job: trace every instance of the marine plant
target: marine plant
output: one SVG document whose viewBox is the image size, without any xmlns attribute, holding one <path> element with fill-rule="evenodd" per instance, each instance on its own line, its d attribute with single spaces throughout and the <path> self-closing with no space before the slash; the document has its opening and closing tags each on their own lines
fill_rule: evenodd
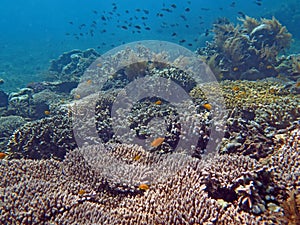
<svg viewBox="0 0 300 225">
<path fill-rule="evenodd" d="M 254 80 L 278 75 L 276 68 L 281 62 L 278 58 L 280 54 L 290 47 L 292 40 L 292 36 L 282 24 L 275 18 L 269 19 L 263 18 L 259 20 L 246 16 L 244 18 L 240 18 L 243 24 L 233 25 L 227 18 L 218 19 L 213 25 L 214 38 L 212 43 L 209 43 L 204 49 L 198 50 L 199 55 L 205 53 L 206 62 L 211 64 L 212 56 L 217 55 L 218 57 L 214 56 L 213 59 L 217 61 L 213 63 L 212 71 L 222 71 L 223 79 L 243 79 Z M 220 75 L 216 74 L 217 78 Z"/>
</svg>

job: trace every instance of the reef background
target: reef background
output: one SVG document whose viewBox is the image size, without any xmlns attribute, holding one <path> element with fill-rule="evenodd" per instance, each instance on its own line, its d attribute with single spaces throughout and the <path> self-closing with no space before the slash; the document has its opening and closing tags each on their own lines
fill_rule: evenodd
<svg viewBox="0 0 300 225">
<path fill-rule="evenodd" d="M 122 1 L 103 1 L 95 0 L 87 2 L 66 0 L 62 2 L 57 0 L 38 2 L 31 0 L 25 2 L 21 0 L 12 1 L 4 0 L 0 4 L 0 27 L 3 32 L 0 33 L 0 77 L 6 81 L 0 87 L 5 91 L 14 91 L 18 88 L 25 87 L 30 81 L 41 81 L 46 79 L 49 66 L 49 60 L 56 58 L 63 52 L 74 49 L 96 48 L 101 54 L 112 48 L 111 44 L 117 46 L 123 43 L 147 39 L 153 39 L 177 42 L 182 39 L 188 40 L 182 44 L 192 50 L 205 46 L 205 41 L 211 39 L 213 35 L 204 36 L 206 29 L 211 29 L 213 21 L 219 17 L 226 17 L 231 21 L 236 22 L 240 11 L 254 18 L 276 16 L 288 29 L 294 36 L 295 41 L 290 51 L 298 53 L 300 49 L 298 39 L 300 35 L 298 31 L 300 10 L 296 0 L 283 1 L 263 1 L 260 7 L 252 1 L 224 1 L 220 0 L 210 1 L 191 1 L 190 5 L 185 1 L 163 1 L 159 3 L 151 1 L 147 2 L 142 2 L 130 0 L 125 3 Z M 77 40 L 71 36 L 66 36 L 66 33 L 78 33 L 78 25 L 83 24 L 89 24 L 94 20 L 98 21 L 102 11 L 110 12 L 112 2 L 117 4 L 120 15 L 119 20 L 126 20 L 129 16 L 123 11 L 126 9 L 130 10 L 130 16 L 140 16 L 141 14 L 134 9 L 146 9 L 150 11 L 146 25 L 152 28 L 150 32 L 143 31 L 139 34 L 133 34 L 117 27 L 116 19 L 107 22 L 106 33 L 99 33 L 93 37 L 85 36 Z M 163 8 L 163 2 L 168 6 L 174 2 L 178 8 L 171 13 L 166 12 L 162 18 L 155 16 Z M 171 21 L 177 21 L 182 25 L 176 28 L 170 27 L 161 27 L 163 22 L 169 23 Z M 178 18 L 186 7 L 191 7 L 191 12 L 185 13 L 187 21 Z M 191 48 L 187 45 L 188 41 L 198 38 Z M 171 36 L 173 32 L 178 33 L 176 37 Z M 194 19 L 199 17 L 203 16 L 203 20 Z M 70 21 L 74 22 L 74 26 L 70 25 Z M 183 26 L 189 25 L 188 30 Z M 113 31 L 116 35 L 110 36 Z M 97 30 L 103 30 L 100 26 Z M 92 12 L 97 11 L 98 15 Z M 235 2 L 234 6 L 230 5 Z M 105 45 L 101 45 L 104 41 Z"/>
</svg>

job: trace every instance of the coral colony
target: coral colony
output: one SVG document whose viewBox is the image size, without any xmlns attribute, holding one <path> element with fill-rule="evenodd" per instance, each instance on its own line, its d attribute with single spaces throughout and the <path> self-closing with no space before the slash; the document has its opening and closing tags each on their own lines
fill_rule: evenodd
<svg viewBox="0 0 300 225">
<path fill-rule="evenodd" d="M 185 64 L 189 59 L 183 57 L 175 58 L 170 67 L 166 53 L 153 53 L 154 62 L 131 63 L 149 50 L 142 46 L 137 53 L 128 49 L 117 52 L 111 58 L 111 64 L 116 63 L 122 54 L 128 60 L 122 70 L 110 75 L 100 94 L 96 96 L 95 115 L 96 131 L 103 144 L 77 147 L 73 131 L 75 126 L 79 134 L 87 125 L 84 120 L 80 126 L 72 123 L 72 117 L 80 114 L 91 102 L 83 97 L 86 93 L 72 93 L 73 88 L 78 85 L 84 72 L 100 54 L 91 48 L 85 51 L 75 50 L 65 53 L 51 63 L 48 81 L 32 83 L 18 92 L 8 95 L 0 93 L 1 102 L 0 145 L 3 150 L 0 154 L 1 187 L 0 220 L 3 224 L 190 224 L 300 224 L 300 123 L 299 55 L 280 55 L 291 45 L 292 36 L 276 18 L 258 20 L 244 15 L 240 25 L 234 25 L 224 17 L 213 24 L 214 39 L 203 48 L 197 50 L 197 56 L 206 62 L 219 80 L 226 106 L 224 133 L 218 148 L 218 153 L 211 157 L 203 157 L 210 135 L 210 125 L 214 108 L 195 81 L 185 72 L 179 70 L 177 66 Z M 141 139 L 149 139 L 148 149 L 127 142 L 127 134 L 116 135 L 112 127 L 111 109 L 118 90 L 134 80 L 146 75 L 173 80 L 187 92 L 197 107 L 193 117 L 196 121 L 195 130 L 198 140 L 191 155 L 177 154 L 176 146 L 180 138 L 180 123 L 175 110 L 171 103 L 163 99 L 149 96 L 136 103 L 127 117 L 132 132 Z M 149 122 L 155 118 L 164 118 L 160 125 L 168 127 L 166 133 L 149 138 L 150 129 Z M 96 85 L 97 79 L 90 78 L 83 82 L 89 91 Z M 105 72 L 106 66 L 99 63 L 95 68 Z M 174 174 L 169 168 L 179 168 Z M 210 90 L 216 87 L 205 84 Z"/>
</svg>

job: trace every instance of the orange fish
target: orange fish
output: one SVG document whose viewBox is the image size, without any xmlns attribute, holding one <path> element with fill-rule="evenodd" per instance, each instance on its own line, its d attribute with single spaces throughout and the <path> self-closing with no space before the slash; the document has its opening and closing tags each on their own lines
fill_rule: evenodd
<svg viewBox="0 0 300 225">
<path fill-rule="evenodd" d="M 6 153 L 2 152 L 0 152 L 0 159 L 4 159 L 7 155 Z"/>
<path fill-rule="evenodd" d="M 74 99 L 80 99 L 82 97 L 78 94 L 77 93 L 74 97 L 76 98 Z"/>
<path fill-rule="evenodd" d="M 77 192 L 79 193 L 77 194 L 82 195 L 86 193 L 86 191 L 82 189 Z"/>
<path fill-rule="evenodd" d="M 212 109 L 212 105 L 208 103 L 207 103 L 203 105 L 204 108 L 208 110 L 211 110 Z"/>
<path fill-rule="evenodd" d="M 48 116 L 49 115 L 52 113 L 48 110 L 46 110 L 45 109 L 44 114 Z"/>
<path fill-rule="evenodd" d="M 87 80 L 87 84 L 89 85 L 92 84 L 92 80 L 88 79 L 90 80 Z"/>
<path fill-rule="evenodd" d="M 151 142 L 151 146 L 153 147 L 157 147 L 161 145 L 165 139 L 166 138 L 160 137 L 155 139 Z"/>
<path fill-rule="evenodd" d="M 140 155 L 136 155 L 133 159 L 134 161 L 138 161 L 141 157 Z"/>
<path fill-rule="evenodd" d="M 233 70 L 234 72 L 235 70 L 235 72 L 239 70 L 239 68 L 238 67 L 234 67 Z"/>
<path fill-rule="evenodd" d="M 232 89 L 234 91 L 239 91 L 241 89 L 237 86 L 233 86 Z"/>
<path fill-rule="evenodd" d="M 139 190 L 145 191 L 149 189 L 149 185 L 145 184 L 140 184 L 138 188 L 139 188 Z"/>
<path fill-rule="evenodd" d="M 161 100 L 157 100 L 155 103 L 155 105 L 161 105 L 162 103 L 162 101 Z"/>
</svg>

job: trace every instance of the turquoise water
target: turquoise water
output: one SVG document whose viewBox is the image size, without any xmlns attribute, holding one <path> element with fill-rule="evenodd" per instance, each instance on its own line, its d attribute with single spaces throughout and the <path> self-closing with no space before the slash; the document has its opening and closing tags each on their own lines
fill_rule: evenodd
<svg viewBox="0 0 300 225">
<path fill-rule="evenodd" d="M 68 0 L 46 0 L 42 1 L 32 0 L 17 0 L 13 1 L 2 0 L 0 10 L 0 27 L 2 31 L 0 35 L 0 77 L 6 82 L 0 87 L 7 92 L 26 86 L 30 81 L 41 81 L 46 79 L 50 60 L 56 58 L 64 52 L 74 49 L 80 49 L 95 48 L 98 52 L 103 53 L 121 44 L 139 40 L 152 39 L 168 41 L 181 44 L 192 50 L 205 46 L 205 42 L 213 37 L 210 32 L 213 21 L 219 17 L 226 17 L 237 23 L 237 18 L 245 14 L 256 18 L 275 15 L 293 34 L 296 40 L 291 51 L 298 51 L 297 40 L 300 36 L 298 30 L 300 14 L 299 6 L 296 0 L 286 1 L 277 0 L 233 1 L 216 0 L 212 1 L 197 0 L 185 1 L 178 0 L 168 1 L 108 1 L 92 0 L 88 1 Z"/>
</svg>

